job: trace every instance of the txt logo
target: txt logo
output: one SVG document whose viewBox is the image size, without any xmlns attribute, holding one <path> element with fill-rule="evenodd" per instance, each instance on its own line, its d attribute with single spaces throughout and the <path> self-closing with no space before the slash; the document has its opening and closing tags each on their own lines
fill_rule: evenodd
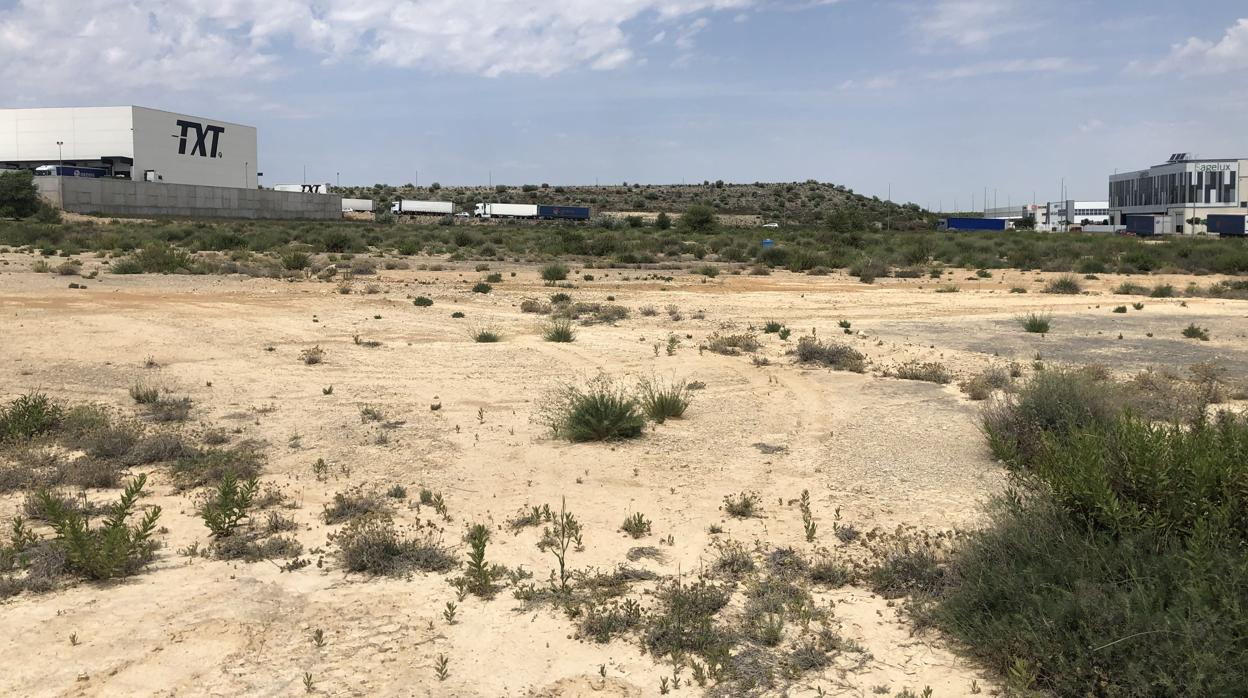
<svg viewBox="0 0 1248 698">
<path fill-rule="evenodd" d="M 222 126 L 207 125 L 179 119 L 175 122 L 180 128 L 178 154 L 187 154 L 188 137 L 193 130 L 194 140 L 189 154 L 215 158 L 222 155 L 218 150 L 219 138 L 226 128 Z M 209 135 L 212 135 L 209 143 Z"/>
</svg>

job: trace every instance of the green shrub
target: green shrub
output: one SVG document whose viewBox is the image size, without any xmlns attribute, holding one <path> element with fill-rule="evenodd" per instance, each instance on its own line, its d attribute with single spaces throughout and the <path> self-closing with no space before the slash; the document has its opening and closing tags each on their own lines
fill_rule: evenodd
<svg viewBox="0 0 1248 698">
<path fill-rule="evenodd" d="M 482 294 L 488 294 L 492 291 L 492 287 L 489 283 L 483 282 L 478 282 L 471 288 L 472 292 Z"/>
<path fill-rule="evenodd" d="M 646 415 L 655 423 L 663 423 L 669 418 L 681 418 L 688 407 L 691 400 L 691 396 L 686 382 L 682 381 L 668 385 L 652 379 L 642 380 L 639 387 L 639 398 L 641 406 Z"/>
<path fill-rule="evenodd" d="M 42 393 L 32 392 L 18 397 L 6 407 L 0 409 L 0 442 L 24 440 L 56 430 L 60 425 L 65 413 L 65 409 Z"/>
<path fill-rule="evenodd" d="M 551 394 L 539 408 L 539 421 L 545 424 L 555 436 L 574 442 L 605 441 L 641 436 L 645 421 L 637 399 L 604 376 L 600 376 L 583 387 L 569 385 Z"/>
<path fill-rule="evenodd" d="M 131 481 L 126 487 L 118 502 L 108 507 L 108 513 L 98 527 L 91 528 L 87 514 L 77 509 L 67 507 L 64 501 L 45 490 L 38 492 L 39 505 L 56 535 L 56 544 L 65 550 L 67 569 L 87 579 L 104 580 L 133 574 L 151 559 L 155 546 L 151 538 L 161 513 L 160 507 L 152 506 L 135 526 L 127 523 L 147 481 L 144 473 Z"/>
<path fill-rule="evenodd" d="M 1045 285 L 1043 289 L 1045 293 L 1054 294 L 1078 294 L 1082 292 L 1082 285 L 1076 276 L 1069 274 L 1062 274 L 1056 278 L 1048 281 Z"/>
<path fill-rule="evenodd" d="M 565 264 L 558 262 L 553 262 L 542 266 L 540 270 L 540 276 L 549 286 L 556 282 L 566 280 L 569 273 L 569 269 Z"/>
<path fill-rule="evenodd" d="M 433 305 L 433 300 L 425 296 L 418 296 L 413 299 L 413 304 L 418 307 L 428 307 Z"/>
<path fill-rule="evenodd" d="M 257 479 L 253 477 L 240 484 L 234 473 L 227 473 L 221 480 L 215 491 L 200 509 L 200 516 L 214 537 L 221 538 L 230 536 L 243 519 L 248 516 L 248 510 L 252 504 L 259 487 Z"/>
<path fill-rule="evenodd" d="M 1044 439 L 1052 437 L 1065 438 L 1078 430 L 1105 424 L 1112 420 L 1122 403 L 1121 395 L 1114 385 L 1085 371 L 1076 369 L 1050 369 L 1035 374 L 1015 395 L 1011 395 L 985 409 L 982 416 L 982 426 L 994 455 L 1012 467 L 1024 468 L 1044 445 Z"/>
<path fill-rule="evenodd" d="M 501 333 L 495 328 L 487 326 L 474 328 L 469 331 L 469 335 L 475 342 L 482 343 L 495 343 L 501 341 Z"/>
<path fill-rule="evenodd" d="M 546 341 L 562 343 L 569 343 L 575 340 L 576 333 L 570 320 L 566 319 L 553 319 L 542 329 L 542 336 Z"/>
<path fill-rule="evenodd" d="M 1019 317 L 1018 321 L 1026 332 L 1031 333 L 1047 334 L 1050 331 L 1052 316 L 1047 313 L 1030 312 L 1025 315 Z"/>
<path fill-rule="evenodd" d="M 1159 425 L 1115 409 L 1101 409 L 1092 418 L 1078 416 L 1079 403 L 1061 406 L 1062 417 L 1054 420 L 1048 409 L 1036 414 L 1015 413 L 1019 423 L 1034 435 L 1035 448 L 1015 454 L 1011 462 L 1023 468 L 1022 491 L 998 501 L 990 511 L 989 525 L 958 544 L 942 591 L 919 612 L 922 621 L 934 623 L 1001 674 L 1027 674 L 1025 689 L 1041 689 L 1056 695 L 1085 695 L 1088 686 L 1097 685 L 1097 695 L 1233 695 L 1248 679 L 1248 671 L 1238 659 L 1248 648 L 1248 616 L 1237 611 L 1248 581 L 1248 556 L 1242 544 L 1248 536 L 1248 489 L 1244 489 L 1242 464 L 1248 453 L 1248 422 L 1227 415 L 1211 423 L 1202 419 L 1189 426 Z M 1068 373 L 1064 380 L 1081 388 L 1065 391 L 1068 397 L 1090 398 L 1090 386 Z"/>
<path fill-rule="evenodd" d="M 779 333 L 784 328 L 784 324 L 782 322 L 774 320 L 769 320 L 764 323 L 763 328 L 764 333 L 769 334 Z"/>
<path fill-rule="evenodd" d="M 300 251 L 290 251 L 281 255 L 280 261 L 284 269 L 291 271 L 296 271 L 303 270 L 309 267 L 312 261 L 311 256 L 304 252 Z"/>
<path fill-rule="evenodd" d="M 626 517 L 620 529 L 627 533 L 635 539 L 641 538 L 651 533 L 651 522 L 640 512 L 636 512 Z"/>
<path fill-rule="evenodd" d="M 1208 330 L 1191 323 L 1181 331 L 1182 336 L 1191 339 L 1198 339 L 1202 341 L 1208 341 L 1210 337 Z"/>
<path fill-rule="evenodd" d="M 866 367 L 866 361 L 865 356 L 850 346 L 834 342 L 825 343 L 813 337 L 801 337 L 794 352 L 799 363 L 811 363 L 829 367 L 835 369 L 863 373 Z"/>
<path fill-rule="evenodd" d="M 1171 284 L 1165 283 L 1159 283 L 1154 286 L 1149 293 L 1150 296 L 1156 298 L 1167 298 L 1174 297 L 1176 294 L 1175 288 Z"/>
</svg>

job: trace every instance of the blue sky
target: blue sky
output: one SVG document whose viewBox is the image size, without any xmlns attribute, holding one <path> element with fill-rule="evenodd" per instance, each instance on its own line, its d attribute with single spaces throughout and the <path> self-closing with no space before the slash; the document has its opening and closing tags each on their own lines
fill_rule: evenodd
<svg viewBox="0 0 1248 698">
<path fill-rule="evenodd" d="M 1103 198 L 1109 173 L 1152 165 L 1181 150 L 1212 157 L 1248 157 L 1248 8 L 1242 0 L 1181 3 L 1146 0 L 945 0 L 878 2 L 859 0 L 377 0 L 0 0 L 0 105 L 9 106 L 140 104 L 258 126 L 265 184 L 308 181 L 419 183 L 578 183 L 823 180 L 864 192 L 933 207 L 980 206 L 985 186 L 998 203 L 1056 199 L 1063 176 L 1072 197 Z"/>
</svg>

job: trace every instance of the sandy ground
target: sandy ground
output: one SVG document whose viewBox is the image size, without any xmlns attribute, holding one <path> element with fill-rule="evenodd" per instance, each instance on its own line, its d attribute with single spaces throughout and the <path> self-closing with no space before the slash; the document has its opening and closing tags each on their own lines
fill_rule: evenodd
<svg viewBox="0 0 1248 698">
<path fill-rule="evenodd" d="M 96 401 L 135 414 L 127 389 L 137 380 L 153 381 L 195 401 L 189 431 L 217 425 L 268 443 L 264 482 L 279 485 L 298 502 L 296 536 L 324 565 L 283 573 L 274 563 L 227 563 L 179 555 L 178 549 L 209 540 L 189 494 L 176 493 L 161 468 L 151 472 L 148 502 L 164 507 L 162 549 L 148 571 L 114 584 L 79 583 L 51 594 L 18 596 L 0 605 L 0 695 L 289 695 L 302 693 L 304 672 L 313 674 L 317 693 L 333 695 L 478 696 L 651 696 L 671 671 L 624 640 L 602 645 L 574 639 L 572 621 L 548 609 L 526 610 L 506 592 L 491 600 L 463 599 L 454 625 L 441 612 L 456 595 L 443 574 L 381 580 L 343 573 L 334 563 L 319 512 L 332 495 L 351 486 L 427 488 L 443 493 L 449 509 L 448 539 L 463 553 L 458 532 L 474 520 L 500 525 L 524 506 L 565 501 L 585 526 L 585 551 L 571 554 L 574 567 L 610 570 L 636 545 L 658 545 L 665 559 L 635 563 L 664 575 L 689 574 L 715 560 L 714 538 L 787 545 L 809 554 L 797 507 L 787 503 L 809 488 L 822 546 L 837 554 L 833 513 L 862 530 L 907 526 L 935 530 L 976 525 L 980 505 L 1005 484 L 976 427 L 977 405 L 947 386 L 796 367 L 783 351 L 802 333 L 848 340 L 872 359 L 873 371 L 909 358 L 941 361 L 963 376 L 992 364 L 1044 359 L 1104 363 L 1123 370 L 1219 358 L 1248 376 L 1248 301 L 1116 298 L 1108 293 L 1122 278 L 1106 275 L 1081 297 L 1037 294 L 1045 274 L 1008 272 L 973 282 L 954 272 L 962 292 L 937 294 L 932 279 L 884 280 L 871 287 L 839 275 L 720 276 L 712 281 L 678 272 L 675 281 L 640 280 L 634 270 L 589 270 L 598 277 L 570 291 L 577 300 L 615 300 L 635 311 L 619 325 L 582 327 L 573 345 L 542 342 L 537 317 L 519 312 L 520 300 L 547 296 L 532 266 L 491 264 L 506 277 L 490 296 L 471 293 L 472 262 L 441 272 L 385 271 L 354 286 L 378 285 L 380 293 L 341 295 L 334 284 L 227 277 L 102 275 L 80 291 L 66 288 L 75 279 L 30 272 L 31 255 L 0 254 L 0 399 L 39 389 L 65 401 Z M 843 634 L 869 650 L 869 661 L 805 675 L 787 695 L 870 696 L 876 686 L 956 697 L 992 683 L 932 634 L 915 635 L 890 603 L 861 587 L 822 594 Z M 688 414 L 626 443 L 575 445 L 552 440 L 533 419 L 536 399 L 562 382 L 602 372 L 630 379 L 651 375 L 705 382 Z M 789 343 L 763 335 L 765 365 L 697 350 L 714 330 L 738 331 L 774 317 L 794 329 Z M 498 530 L 487 553 L 493 561 L 524 566 L 544 580 L 554 560 L 536 548 L 535 528 L 515 534 Z M 732 520 L 719 508 L 724 495 L 745 490 L 761 494 L 764 518 Z M 1053 312 L 1055 329 L 1046 337 L 1024 334 L 1013 318 L 1029 309 Z M 637 542 L 617 529 L 634 510 L 654 520 L 653 535 Z M 365 404 L 400 422 L 379 445 L 380 428 L 359 418 Z M 502 329 L 502 343 L 476 344 L 467 329 L 485 323 Z M 1178 335 L 1190 321 L 1209 328 L 1213 341 L 1196 343 Z M 317 344 L 327 352 L 323 365 L 304 365 L 298 352 Z M 21 496 L 0 497 L 0 518 L 18 512 Z M 328 481 L 316 481 L 310 466 L 321 457 L 332 466 Z M 674 356 L 654 347 L 673 332 L 682 340 Z M 1143 299 L 1145 310 L 1111 315 L 1112 306 Z M 449 679 L 434 679 L 436 656 L 449 658 Z M 414 294 L 433 297 L 433 307 L 413 307 Z M 318 649 L 308 637 L 319 627 L 328 641 Z M 860 334 L 845 337 L 836 323 L 843 318 Z M 674 321 L 661 309 L 678 305 L 685 319 Z M 383 343 L 374 349 L 355 344 L 354 335 Z M 420 514 L 404 506 L 398 519 L 415 522 Z M 698 688 L 683 685 L 671 695 L 698 695 Z M 661 310 L 652 318 L 635 312 L 648 304 Z M 1015 284 L 1034 292 L 1009 294 Z"/>
</svg>

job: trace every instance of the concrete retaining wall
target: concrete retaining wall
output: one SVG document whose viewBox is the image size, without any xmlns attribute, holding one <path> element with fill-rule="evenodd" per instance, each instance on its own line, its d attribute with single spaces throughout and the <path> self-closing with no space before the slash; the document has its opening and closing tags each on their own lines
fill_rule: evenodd
<svg viewBox="0 0 1248 698">
<path fill-rule="evenodd" d="M 35 181 L 41 195 L 60 208 L 74 213 L 130 216 L 209 217 L 247 219 L 295 219 L 338 220 L 342 218 L 341 196 L 233 188 L 76 177 L 36 177 Z"/>
</svg>

